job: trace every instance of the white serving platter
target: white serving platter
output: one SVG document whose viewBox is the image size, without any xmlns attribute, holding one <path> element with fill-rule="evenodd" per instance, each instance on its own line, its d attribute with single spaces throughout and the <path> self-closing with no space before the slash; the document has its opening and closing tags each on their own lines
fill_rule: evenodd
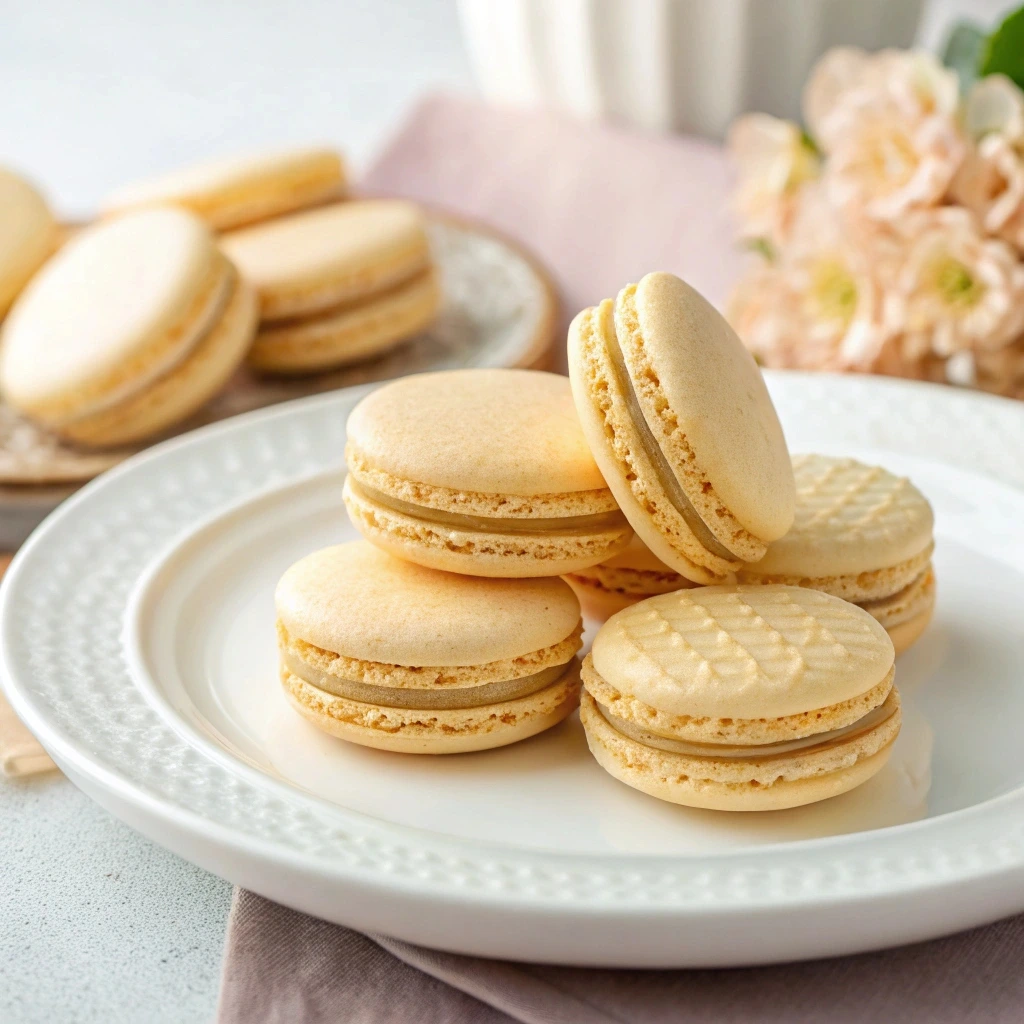
<svg viewBox="0 0 1024 1024">
<path fill-rule="evenodd" d="M 154 840 L 238 884 L 330 920 L 440 948 L 500 958 L 622 967 L 725 966 L 841 954 L 937 936 L 1024 910 L 1024 626 L 1024 405 L 951 389 L 875 378 L 768 374 L 792 450 L 848 453 L 910 475 L 935 504 L 939 598 L 935 622 L 921 642 L 898 662 L 897 678 L 907 708 L 904 727 L 888 768 L 857 791 L 813 807 L 772 814 L 731 815 L 666 805 L 616 783 L 592 762 L 576 716 L 544 736 L 501 750 L 440 759 L 392 754 L 351 746 L 318 733 L 289 709 L 277 687 L 273 585 L 290 562 L 316 547 L 353 537 L 340 500 L 345 418 L 362 391 L 318 396 L 240 417 L 161 444 L 88 485 L 49 517 L 15 558 L 0 592 L 0 667 L 9 700 L 65 772 L 96 800 Z"/>
</svg>

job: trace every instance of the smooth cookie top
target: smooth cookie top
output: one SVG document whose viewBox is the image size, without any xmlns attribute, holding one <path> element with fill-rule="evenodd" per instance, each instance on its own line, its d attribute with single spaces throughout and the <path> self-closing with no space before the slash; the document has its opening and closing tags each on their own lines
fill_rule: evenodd
<svg viewBox="0 0 1024 1024">
<path fill-rule="evenodd" d="M 258 290 L 272 292 L 312 289 L 338 282 L 363 290 L 375 288 L 377 276 L 414 259 L 427 266 L 428 251 L 423 214 L 415 204 L 400 200 L 370 200 L 338 203 L 275 219 L 223 235 L 221 246 Z"/>
<path fill-rule="evenodd" d="M 15 405 L 25 408 L 77 400 L 93 389 L 106 389 L 113 380 L 151 376 L 174 364 L 192 343 L 201 318 L 216 315 L 218 266 L 227 264 L 218 253 L 211 232 L 199 218 L 183 210 L 165 208 L 132 213 L 84 230 L 69 241 L 38 273 L 20 297 L 4 326 L 0 365 L 0 385 Z M 226 287 L 227 280 L 221 272 L 219 284 Z"/>
<path fill-rule="evenodd" d="M 466 576 L 430 569 L 395 558 L 365 542 L 359 541 L 319 550 L 295 563 L 280 580 L 275 594 L 278 616 L 290 634 L 320 648 L 355 659 L 407 666 L 469 666 L 515 658 L 556 645 L 575 631 L 580 619 L 579 604 L 569 585 L 558 578 L 500 579 Z"/>
<path fill-rule="evenodd" d="M 660 711 L 689 716 L 744 719 L 779 718 L 826 707 L 851 699 L 879 684 L 895 663 L 892 641 L 873 616 L 854 605 L 820 592 L 796 587 L 751 585 L 706 587 L 673 592 L 643 601 L 612 616 L 598 633 L 593 646 L 593 666 L 607 683 Z"/>
<path fill-rule="evenodd" d="M 196 208 L 215 207 L 218 201 L 239 201 L 248 196 L 257 199 L 264 195 L 287 190 L 297 185 L 343 183 L 344 169 L 340 156 L 333 149 L 306 147 L 295 149 L 220 157 L 187 166 L 121 187 L 110 195 L 104 205 L 106 211 L 116 211 L 143 206 L 180 203 Z"/>
<path fill-rule="evenodd" d="M 56 232 L 54 219 L 43 197 L 26 180 L 0 166 L 0 293 L 0 317 L 4 313 L 22 285 L 49 252 Z"/>
<path fill-rule="evenodd" d="M 460 491 L 527 496 L 607 489 L 580 427 L 567 377 L 539 371 L 498 369 L 469 369 L 409 376 L 385 385 L 362 400 L 351 413 L 347 428 L 348 442 L 371 467 L 402 480 Z"/>
<path fill-rule="evenodd" d="M 629 289 L 625 289 L 616 302 L 615 326 L 631 377 L 641 374 L 653 383 L 693 453 L 694 458 L 722 502 L 741 525 L 766 542 L 783 535 L 792 522 L 795 499 L 792 470 L 783 432 L 759 368 L 730 325 L 706 299 L 682 280 L 669 273 L 657 272 L 646 275 L 637 285 L 632 300 L 643 351 L 642 363 L 637 360 L 623 316 Z"/>
<path fill-rule="evenodd" d="M 794 525 L 785 536 L 771 544 L 762 560 L 744 568 L 746 573 L 817 578 L 866 572 L 892 567 L 917 556 L 931 544 L 934 520 L 928 499 L 908 480 L 878 467 L 864 464 L 852 459 L 813 454 L 794 455 L 792 462 L 798 492 Z"/>
</svg>

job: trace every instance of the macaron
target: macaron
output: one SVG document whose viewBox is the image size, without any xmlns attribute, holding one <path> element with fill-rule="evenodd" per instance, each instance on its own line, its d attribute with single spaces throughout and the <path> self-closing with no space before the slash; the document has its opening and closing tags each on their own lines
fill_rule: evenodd
<svg viewBox="0 0 1024 1024">
<path fill-rule="evenodd" d="M 616 612 L 646 598 L 698 585 L 679 574 L 659 560 L 635 534 L 627 547 L 621 552 L 594 566 L 578 570 L 565 576 L 580 601 L 584 614 L 589 618 L 603 621 Z"/>
<path fill-rule="evenodd" d="M 839 795 L 863 783 L 884 766 L 901 725 L 901 709 L 894 683 L 894 648 L 886 632 L 869 613 L 837 597 L 798 587 L 729 585 L 678 591 L 640 602 L 612 616 L 598 633 L 582 670 L 581 716 L 590 749 L 599 764 L 616 779 L 659 799 L 698 808 L 750 811 L 792 808 Z"/>
<path fill-rule="evenodd" d="M 13 172 L 0 167 L 0 294 L 0 320 L 4 316 L 21 290 L 51 253 L 56 245 L 58 230 L 55 220 L 44 198 L 31 184 Z"/>
<path fill-rule="evenodd" d="M 103 205 L 104 214 L 115 214 L 144 207 L 174 205 L 198 214 L 215 230 L 227 230 L 338 198 L 345 191 L 346 177 L 342 158 L 334 149 L 306 147 L 258 154 L 249 154 L 209 160 L 122 187 L 111 194 Z"/>
<path fill-rule="evenodd" d="M 349 472 L 342 495 L 352 522 L 366 539 L 395 555 L 435 569 L 489 577 L 557 576 L 594 565 L 624 549 L 633 533 L 601 475 L 581 431 L 566 378 L 542 371 L 499 369 L 466 369 L 409 376 L 389 383 L 362 399 L 348 418 L 345 456 Z"/>
<path fill-rule="evenodd" d="M 795 486 L 783 432 L 757 365 L 724 318 L 690 286 L 670 273 L 656 272 L 621 290 L 614 301 L 609 299 L 578 314 L 569 328 L 568 357 L 572 388 L 583 429 L 603 475 L 634 530 L 656 557 L 680 574 L 700 584 L 721 581 L 744 563 L 759 560 L 771 542 L 784 535 L 794 519 Z"/>
<path fill-rule="evenodd" d="M 579 651 L 582 628 L 578 603 L 569 586 L 559 579 L 501 580 L 475 578 L 433 570 L 397 559 L 363 541 L 327 548 L 306 556 L 286 571 L 276 590 L 280 677 L 288 701 L 305 719 L 333 736 L 366 746 L 406 753 L 445 754 L 484 750 L 524 740 L 559 723 L 577 707 L 579 692 Z"/>
<path fill-rule="evenodd" d="M 433 267 L 424 218 L 416 204 L 395 200 L 371 200 L 330 205 L 224 235 L 222 246 L 258 291 L 263 325 L 250 354 L 250 365 L 266 373 L 299 374 L 329 369 L 383 353 L 426 328 L 437 314 L 441 296 L 437 272 Z"/>
<path fill-rule="evenodd" d="M 85 229 L 64 246 L 33 279 L 12 308 L 0 336 L 0 391 L 11 406 L 66 439 L 85 445 L 110 446 L 136 441 L 157 433 L 190 415 L 220 390 L 244 358 L 257 326 L 256 296 L 217 247 L 209 228 L 196 216 L 180 209 L 164 208 L 135 213 Z"/>
<path fill-rule="evenodd" d="M 853 459 L 803 453 L 792 458 L 797 494 L 795 521 L 789 533 L 772 544 L 762 559 L 736 573 L 739 582 L 797 585 L 829 593 L 860 605 L 887 629 L 899 655 L 917 640 L 926 628 L 934 611 L 936 586 L 932 564 L 934 516 L 928 500 L 908 479 Z"/>
</svg>

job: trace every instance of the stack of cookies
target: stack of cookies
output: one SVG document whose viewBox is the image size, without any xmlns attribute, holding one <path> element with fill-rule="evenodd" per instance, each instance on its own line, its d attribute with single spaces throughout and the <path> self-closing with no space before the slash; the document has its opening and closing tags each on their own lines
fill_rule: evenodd
<svg viewBox="0 0 1024 1024">
<path fill-rule="evenodd" d="M 99 449 L 148 439 L 185 420 L 222 389 L 242 363 L 261 373 L 294 375 L 318 372 L 377 356 L 423 330 L 436 315 L 441 297 L 421 211 L 411 203 L 388 201 L 343 202 L 347 181 L 341 156 L 330 149 L 302 149 L 200 164 L 123 188 L 108 198 L 100 222 L 77 232 L 57 254 L 58 228 L 44 200 L 26 181 L 0 168 L 0 320 L 5 316 L 0 363 L 0 393 L 9 406 L 67 442 Z"/>
<path fill-rule="evenodd" d="M 468 370 L 404 378 L 365 397 L 348 419 L 344 503 L 363 540 L 312 554 L 287 571 L 277 590 L 281 679 L 292 706 L 315 725 L 348 740 L 384 749 L 436 753 L 486 749 L 523 739 L 561 722 L 580 701 L 582 722 L 595 760 L 615 778 L 656 798 L 706 809 L 763 810 L 799 806 L 846 792 L 879 772 L 901 727 L 894 656 L 922 634 L 934 606 L 931 509 L 910 482 L 851 459 L 791 455 L 759 369 L 725 321 L 701 296 L 671 274 L 655 273 L 575 318 L 569 332 L 570 380 L 532 371 Z M 580 600 L 594 619 L 607 618 L 582 664 Z"/>
</svg>

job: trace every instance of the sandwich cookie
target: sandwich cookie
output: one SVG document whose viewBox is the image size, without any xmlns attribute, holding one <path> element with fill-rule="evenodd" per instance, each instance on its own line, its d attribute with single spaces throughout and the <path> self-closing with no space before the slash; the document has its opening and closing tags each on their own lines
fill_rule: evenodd
<svg viewBox="0 0 1024 1024">
<path fill-rule="evenodd" d="M 565 578 L 576 593 L 586 617 L 603 621 L 616 612 L 646 598 L 698 585 L 677 573 L 654 556 L 638 537 L 634 536 L 625 550 L 599 564 L 567 574 Z"/>
<path fill-rule="evenodd" d="M 579 692 L 579 651 L 582 629 L 578 603 L 569 587 L 559 579 L 487 580 L 437 571 L 395 559 L 363 541 L 323 549 L 300 560 L 283 575 L 276 592 L 281 681 L 289 701 L 302 716 L 331 735 L 367 746 L 407 753 L 445 754 L 483 750 L 520 741 L 558 724 L 577 707 Z"/>
<path fill-rule="evenodd" d="M 772 544 L 758 563 L 746 566 L 736 575 L 740 582 L 796 585 L 819 590 L 858 604 L 876 618 L 889 633 L 898 655 L 920 637 L 932 618 L 935 601 L 935 579 L 932 563 L 934 514 L 925 496 L 907 479 L 848 458 L 811 454 L 792 457 L 797 491 L 795 522 L 788 534 Z"/>
<path fill-rule="evenodd" d="M 684 282 L 668 273 L 651 273 L 618 295 L 578 314 L 569 329 L 568 353 L 573 392 L 582 424 L 599 467 L 636 533 L 660 561 L 698 584 L 720 581 L 744 562 L 756 561 L 792 524 L 795 499 L 793 475 L 783 433 L 757 365 L 729 325 L 711 305 Z"/>
<path fill-rule="evenodd" d="M 352 522 L 365 538 L 395 555 L 429 567 L 480 576 L 503 577 L 557 576 L 600 563 L 624 548 L 633 534 L 594 462 L 576 416 L 567 379 L 554 374 L 531 370 L 468 369 L 410 376 L 389 383 L 363 399 L 352 411 L 347 426 L 346 460 L 349 471 L 342 494 Z"/>
<path fill-rule="evenodd" d="M 23 287 L 51 253 L 57 244 L 58 228 L 46 201 L 28 182 L 12 172 L 0 167 L 0 291 L 0 319 L 2 319 Z"/>
<path fill-rule="evenodd" d="M 81 231 L 54 256 L 20 296 L 5 323 L 0 348 L 0 392 L 14 408 L 71 441 L 96 446 L 120 445 L 153 435 L 190 415 L 220 390 L 244 358 L 256 329 L 257 311 L 254 293 L 216 246 L 213 236 L 203 221 L 185 211 L 168 208 L 134 213 Z"/>
<path fill-rule="evenodd" d="M 173 205 L 184 208 L 200 216 L 215 230 L 226 230 L 339 198 L 345 192 L 346 178 L 342 159 L 335 150 L 323 148 L 301 148 L 291 150 L 215 159 L 177 170 L 121 188 L 109 196 L 104 206 L 104 214 L 115 214 L 144 207 Z"/>
<path fill-rule="evenodd" d="M 319 371 L 378 355 L 423 330 L 435 318 L 440 302 L 439 278 L 433 266 L 423 216 L 415 204 L 394 200 L 374 200 L 331 205 L 225 235 L 221 244 L 259 294 L 263 324 L 249 357 L 251 366 L 263 372 L 293 374 Z"/>
<path fill-rule="evenodd" d="M 870 778 L 883 767 L 901 725 L 900 701 L 894 686 L 894 649 L 886 632 L 870 614 L 836 597 L 803 588 L 779 586 L 720 586 L 680 591 L 649 599 L 617 613 L 601 628 L 584 663 L 581 717 L 592 753 L 603 768 L 620 781 L 659 799 L 700 808 L 749 811 L 788 808 L 821 800 L 846 792 Z"/>
</svg>

